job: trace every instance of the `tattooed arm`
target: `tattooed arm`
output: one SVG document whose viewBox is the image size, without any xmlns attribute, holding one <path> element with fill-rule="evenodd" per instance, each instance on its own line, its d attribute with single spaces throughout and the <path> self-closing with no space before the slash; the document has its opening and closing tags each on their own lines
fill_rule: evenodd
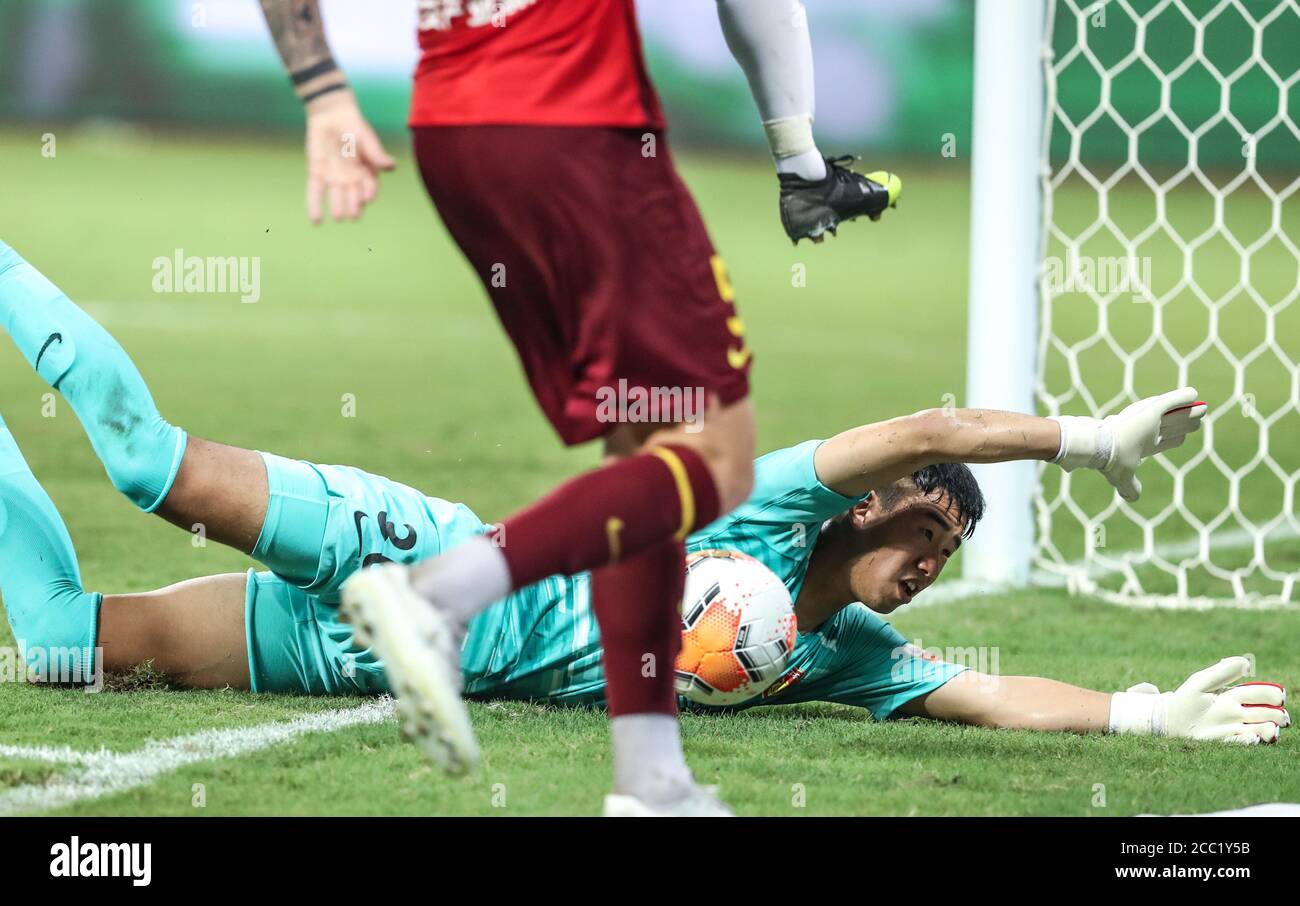
<svg viewBox="0 0 1300 906">
<path fill-rule="evenodd" d="M 307 214 L 313 223 L 321 222 L 324 196 L 328 193 L 330 209 L 335 220 L 358 220 L 364 208 L 377 194 L 379 172 L 393 169 L 394 163 L 361 113 L 341 71 L 335 63 L 326 38 L 317 0 L 261 0 L 261 6 L 280 56 L 300 99 L 304 102 L 307 116 L 306 151 L 308 170 L 306 193 Z"/>
<path fill-rule="evenodd" d="M 346 81 L 334 61 L 326 38 L 317 0 L 261 0 L 261 6 L 283 64 L 293 83 L 300 99 L 306 104 L 333 91 L 346 90 Z"/>
</svg>

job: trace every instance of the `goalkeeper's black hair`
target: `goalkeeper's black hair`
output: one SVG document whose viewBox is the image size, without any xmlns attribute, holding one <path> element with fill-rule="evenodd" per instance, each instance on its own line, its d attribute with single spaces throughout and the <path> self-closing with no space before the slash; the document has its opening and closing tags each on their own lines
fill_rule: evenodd
<svg viewBox="0 0 1300 906">
<path fill-rule="evenodd" d="M 983 518 L 986 503 L 975 476 L 964 463 L 942 463 L 927 466 L 912 473 L 910 479 L 895 483 L 880 492 L 881 503 L 886 510 L 892 510 L 906 494 L 915 491 L 928 498 L 939 498 L 944 492 L 948 495 L 965 525 L 962 534 L 964 538 L 972 537 L 976 524 Z"/>
</svg>

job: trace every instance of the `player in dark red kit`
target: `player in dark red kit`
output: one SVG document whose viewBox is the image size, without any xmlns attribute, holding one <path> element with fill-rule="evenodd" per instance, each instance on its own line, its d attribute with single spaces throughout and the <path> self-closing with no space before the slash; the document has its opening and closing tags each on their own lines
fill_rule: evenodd
<svg viewBox="0 0 1300 906">
<path fill-rule="evenodd" d="M 444 223 L 484 283 L 542 408 L 566 445 L 604 439 L 606 465 L 573 479 L 487 533 L 412 568 L 388 564 L 360 572 L 344 586 L 344 613 L 384 660 L 409 732 L 429 755 L 452 771 L 471 767 L 478 755 L 461 693 L 459 651 L 468 618 L 511 592 L 552 575 L 593 570 L 593 606 L 602 632 L 614 750 L 614 792 L 606 801 L 606 814 L 723 815 L 727 808 L 690 777 L 678 738 L 673 668 L 678 646 L 685 537 L 742 503 L 751 491 L 755 427 L 748 396 L 749 350 L 724 267 L 672 162 L 659 103 L 645 70 L 632 0 L 425 0 L 419 4 L 421 49 L 410 119 L 422 179 Z M 888 173 L 863 177 L 820 155 L 811 136 L 811 56 L 798 0 L 726 0 L 718 5 L 728 41 L 749 76 L 780 175 L 782 221 L 792 239 L 814 238 L 861 214 L 875 218 L 898 197 L 899 181 Z M 275 40 L 308 111 L 308 212 L 317 221 L 326 191 L 335 219 L 354 219 L 375 196 L 378 172 L 393 165 L 358 110 L 326 46 L 316 4 L 307 0 L 262 0 Z M 662 402 L 648 419 L 623 403 L 648 396 Z"/>
</svg>

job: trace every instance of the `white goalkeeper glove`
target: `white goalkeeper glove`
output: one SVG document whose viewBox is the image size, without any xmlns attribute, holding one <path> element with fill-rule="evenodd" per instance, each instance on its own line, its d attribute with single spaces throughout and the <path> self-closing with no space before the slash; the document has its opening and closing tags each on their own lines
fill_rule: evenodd
<svg viewBox="0 0 1300 906">
<path fill-rule="evenodd" d="M 1141 484 L 1135 473 L 1142 461 L 1155 454 L 1180 445 L 1186 436 L 1200 429 L 1208 405 L 1198 400 L 1196 389 L 1188 387 L 1144 399 L 1130 405 L 1117 414 L 1101 419 L 1073 416 L 1058 416 L 1052 418 L 1061 426 L 1061 447 L 1054 461 L 1067 471 L 1083 467 L 1099 470 L 1127 501 L 1136 501 L 1141 493 Z"/>
<path fill-rule="evenodd" d="M 1228 657 L 1192 675 L 1175 691 L 1162 693 L 1151 683 L 1143 683 L 1112 695 L 1108 729 L 1113 733 L 1174 737 L 1245 744 L 1276 743 L 1282 729 L 1290 725 L 1289 715 L 1285 708 L 1286 689 L 1274 683 L 1254 682 L 1226 687 L 1249 674 L 1251 663 L 1246 657 Z"/>
</svg>

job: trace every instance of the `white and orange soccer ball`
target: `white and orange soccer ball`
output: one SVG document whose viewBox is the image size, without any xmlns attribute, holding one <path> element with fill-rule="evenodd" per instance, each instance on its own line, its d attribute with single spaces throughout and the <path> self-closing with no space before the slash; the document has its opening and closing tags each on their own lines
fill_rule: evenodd
<svg viewBox="0 0 1300 906">
<path fill-rule="evenodd" d="M 794 647 L 797 631 L 791 596 L 781 580 L 757 559 L 738 552 L 723 550 L 705 550 L 692 553 L 687 560 L 687 574 L 682 609 L 683 640 L 676 664 L 676 690 L 694 703 L 719 706 L 738 705 L 758 696 L 783 673 Z"/>
</svg>

